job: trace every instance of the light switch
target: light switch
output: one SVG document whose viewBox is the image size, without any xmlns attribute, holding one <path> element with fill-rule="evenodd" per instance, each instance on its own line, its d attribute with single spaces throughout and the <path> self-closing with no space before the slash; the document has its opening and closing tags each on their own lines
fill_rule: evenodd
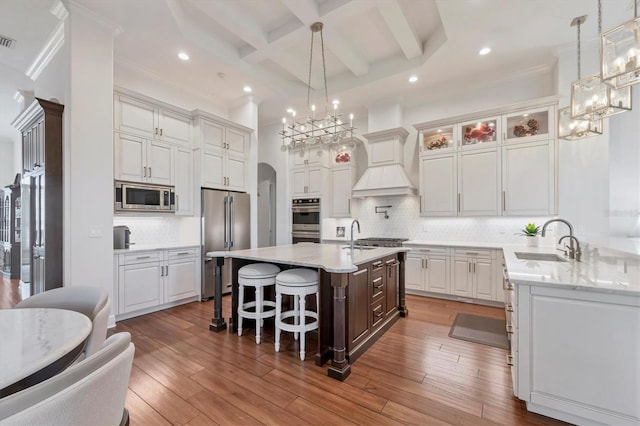
<svg viewBox="0 0 640 426">
<path fill-rule="evenodd" d="M 102 238 L 103 236 L 103 227 L 99 225 L 90 225 L 89 228 L 89 238 Z"/>
</svg>

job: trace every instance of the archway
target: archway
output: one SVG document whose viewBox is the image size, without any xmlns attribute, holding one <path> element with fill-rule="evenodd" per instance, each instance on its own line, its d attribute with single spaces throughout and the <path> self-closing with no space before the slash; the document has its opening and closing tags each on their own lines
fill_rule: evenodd
<svg viewBox="0 0 640 426">
<path fill-rule="evenodd" d="M 274 168 L 266 163 L 258 163 L 258 221 L 257 225 L 258 229 L 258 247 L 272 246 L 276 245 L 276 172 Z"/>
</svg>

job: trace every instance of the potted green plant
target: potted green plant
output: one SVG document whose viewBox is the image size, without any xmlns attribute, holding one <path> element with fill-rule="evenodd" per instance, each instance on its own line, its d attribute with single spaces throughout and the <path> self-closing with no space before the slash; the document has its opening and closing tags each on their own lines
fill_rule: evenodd
<svg viewBox="0 0 640 426">
<path fill-rule="evenodd" d="M 538 247 L 538 236 L 540 233 L 540 226 L 535 225 L 535 223 L 528 223 L 521 231 L 519 234 L 520 235 L 526 236 L 527 246 L 534 247 Z"/>
</svg>

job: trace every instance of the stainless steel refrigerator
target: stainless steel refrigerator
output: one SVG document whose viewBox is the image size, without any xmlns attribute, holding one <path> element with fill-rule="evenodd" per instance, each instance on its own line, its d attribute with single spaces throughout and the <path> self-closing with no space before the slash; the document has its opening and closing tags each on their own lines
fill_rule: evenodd
<svg viewBox="0 0 640 426">
<path fill-rule="evenodd" d="M 201 211 L 202 277 L 202 300 L 206 300 L 214 296 L 214 283 L 215 261 L 206 258 L 206 252 L 246 249 L 250 248 L 250 195 L 245 193 L 217 190 L 202 188 L 201 193 Z M 226 258 L 222 271 L 222 294 L 231 292 L 231 260 Z"/>
</svg>

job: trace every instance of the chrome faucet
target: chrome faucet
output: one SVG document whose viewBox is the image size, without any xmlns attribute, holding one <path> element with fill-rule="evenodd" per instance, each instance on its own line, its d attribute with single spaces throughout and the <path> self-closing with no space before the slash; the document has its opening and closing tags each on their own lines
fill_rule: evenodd
<svg viewBox="0 0 640 426">
<path fill-rule="evenodd" d="M 541 236 L 544 237 L 546 233 L 546 229 L 549 224 L 553 222 L 561 222 L 567 225 L 569 231 L 569 235 L 565 237 L 569 237 L 570 237 L 569 250 L 569 258 L 574 259 L 576 255 L 576 250 L 574 247 L 574 239 L 578 247 L 578 253 L 579 251 L 579 244 L 578 239 L 574 236 L 573 232 L 573 228 L 571 224 L 566 220 L 557 218 L 546 221 L 543 225 L 541 233 Z M 558 243 L 560 244 L 564 237 L 561 237 Z M 579 254 L 578 254 L 578 261 L 580 256 Z"/>
<path fill-rule="evenodd" d="M 351 235 L 350 248 L 352 252 L 354 249 L 354 225 L 358 225 L 357 226 L 358 233 L 360 233 L 360 225 L 358 220 L 356 219 L 355 218 L 352 222 L 351 227 Z"/>
<path fill-rule="evenodd" d="M 580 245 L 578 240 L 575 236 L 571 235 L 564 235 L 566 236 L 562 236 L 559 240 L 558 242 L 560 245 L 565 238 L 569 238 L 571 243 L 575 240 L 576 246 L 575 250 L 574 248 L 573 250 L 573 246 L 572 243 L 570 248 L 569 246 L 569 258 L 574 259 L 579 262 L 580 262 L 581 256 L 581 252 Z"/>
</svg>

